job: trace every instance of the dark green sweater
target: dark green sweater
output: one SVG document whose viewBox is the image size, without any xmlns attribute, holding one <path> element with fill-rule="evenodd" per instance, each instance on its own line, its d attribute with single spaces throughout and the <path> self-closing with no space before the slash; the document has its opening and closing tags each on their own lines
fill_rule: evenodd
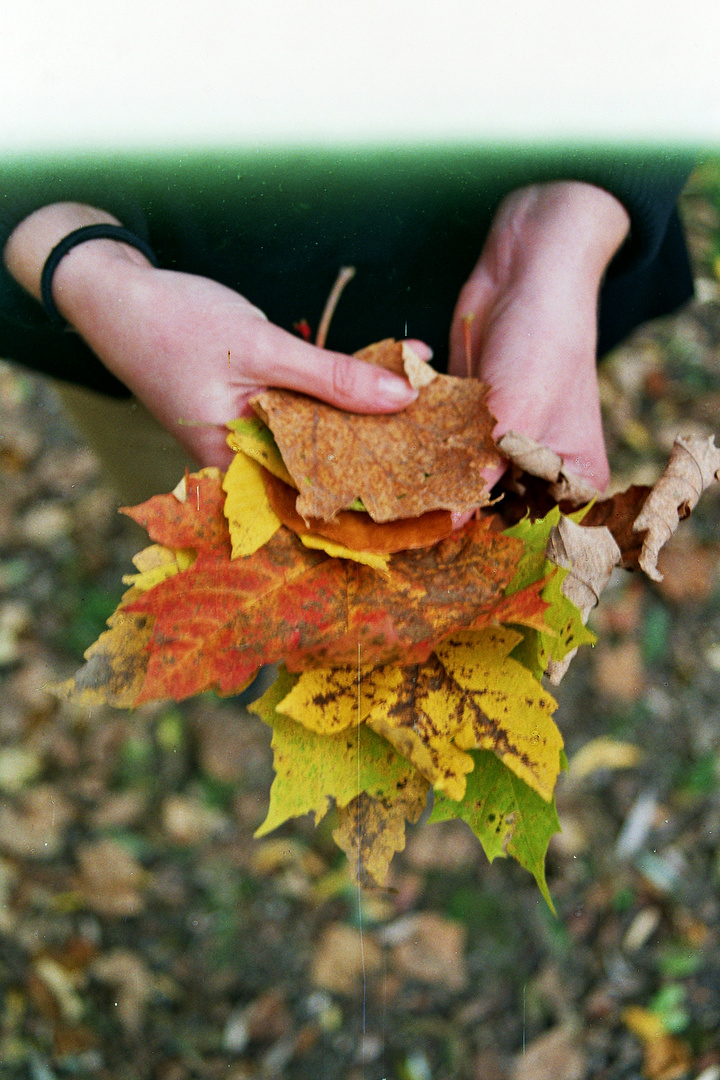
<svg viewBox="0 0 720 1080">
<path fill-rule="evenodd" d="M 127 226 L 150 241 L 161 266 L 207 276 L 239 291 L 286 330 L 303 318 L 315 329 L 325 300 L 341 265 L 355 265 L 358 274 L 343 296 L 331 327 L 327 346 L 347 353 L 383 337 L 417 336 L 433 346 L 437 367 L 446 366 L 448 333 L 456 298 L 478 257 L 495 210 L 505 193 L 523 184 L 558 179 L 583 179 L 609 190 L 624 203 L 631 216 L 631 235 L 611 266 L 600 298 L 600 356 L 640 323 L 674 310 L 692 296 L 692 278 L 675 204 L 693 162 L 687 153 L 648 151 L 431 146 L 402 149 L 388 146 L 357 149 L 245 150 L 201 153 L 0 159 L 0 248 L 18 222 L 39 206 L 64 199 L 89 203 L 111 211 Z M 119 397 L 128 393 L 72 331 L 52 328 L 42 309 L 3 271 L 0 277 L 0 355 L 47 374 Z"/>
</svg>

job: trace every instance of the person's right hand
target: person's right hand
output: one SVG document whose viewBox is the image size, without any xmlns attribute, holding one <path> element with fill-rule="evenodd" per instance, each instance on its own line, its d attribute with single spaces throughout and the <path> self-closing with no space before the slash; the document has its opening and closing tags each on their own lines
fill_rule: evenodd
<svg viewBox="0 0 720 1080">
<path fill-rule="evenodd" d="M 303 392 L 350 411 L 389 414 L 405 407 L 418 395 L 404 379 L 373 365 L 314 346 L 271 324 L 253 304 L 231 289 L 201 276 L 154 268 L 136 249 L 113 240 L 94 240 L 75 247 L 59 263 L 53 281 L 53 297 L 58 308 L 104 364 L 136 395 L 198 463 L 226 468 L 232 456 L 225 443 L 226 423 L 248 413 L 248 400 L 263 387 L 283 387 Z M 118 223 L 110 214 L 79 204 L 53 204 L 33 214 L 18 226 L 6 244 L 5 261 L 12 274 L 39 300 L 42 265 L 53 246 L 73 229 L 99 221 Z M 426 359 L 430 351 L 419 343 L 413 344 Z"/>
</svg>

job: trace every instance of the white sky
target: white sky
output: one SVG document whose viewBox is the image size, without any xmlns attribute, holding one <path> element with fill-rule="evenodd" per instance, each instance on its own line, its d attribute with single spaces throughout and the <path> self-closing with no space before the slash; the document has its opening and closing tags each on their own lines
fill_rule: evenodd
<svg viewBox="0 0 720 1080">
<path fill-rule="evenodd" d="M 720 146 L 720 0 L 400 0 L 45 0 L 0 0 L 0 152 L 60 148 L 213 145 L 218 144 L 448 139 L 573 140 L 689 142 Z"/>
</svg>

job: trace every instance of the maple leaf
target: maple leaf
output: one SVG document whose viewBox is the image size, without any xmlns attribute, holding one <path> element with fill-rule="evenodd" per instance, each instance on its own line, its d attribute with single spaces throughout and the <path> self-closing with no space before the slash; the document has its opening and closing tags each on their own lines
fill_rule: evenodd
<svg viewBox="0 0 720 1080">
<path fill-rule="evenodd" d="M 229 555 L 230 551 L 229 535 L 224 514 L 225 495 L 222 488 L 222 474 L 217 468 L 208 468 L 194 474 L 187 474 L 172 493 L 153 497 L 140 505 L 130 508 L 125 507 L 120 510 L 146 529 L 151 539 L 170 548 L 189 548 L 199 551 L 211 550 Z"/>
<path fill-rule="evenodd" d="M 266 390 L 251 400 L 251 405 L 271 429 L 284 462 L 298 491 L 297 511 L 304 519 L 317 518 L 331 520 L 359 497 L 372 519 L 378 522 L 417 517 L 428 510 L 441 509 L 463 512 L 490 502 L 482 471 L 497 466 L 501 460 L 491 435 L 496 422 L 486 406 L 487 387 L 474 380 L 439 375 L 420 389 L 418 399 L 400 413 L 389 415 L 353 415 L 297 392 L 282 390 Z"/>
<path fill-rule="evenodd" d="M 507 598 L 501 595 L 522 552 L 522 543 L 494 531 L 488 519 L 475 520 L 432 548 L 393 555 L 388 574 L 306 549 L 293 534 L 282 528 L 259 550 L 246 558 L 230 561 L 226 526 L 205 477 L 200 511 L 195 511 L 193 499 L 179 505 L 174 496 L 163 497 L 172 516 L 182 509 L 178 537 L 184 541 L 203 534 L 196 559 L 186 571 L 161 583 L 126 606 L 128 611 L 153 617 L 153 632 L 148 652 L 147 677 L 137 703 L 166 697 L 181 698 L 213 688 L 225 694 L 238 692 L 263 664 L 285 660 L 291 669 L 356 662 L 359 648 L 363 662 L 381 664 L 393 661 L 416 662 L 425 659 L 438 641 L 459 628 L 483 626 L 498 620 L 541 626 L 545 605 L 539 596 L 540 583 Z M 221 528 L 195 526 L 188 519 L 195 513 L 219 517 Z M 161 508 L 154 503 L 151 523 L 154 533 L 167 538 L 173 531 L 156 520 Z M 151 517 L 145 503 L 141 517 Z"/>
<path fill-rule="evenodd" d="M 152 636 L 152 619 L 145 615 L 128 613 L 126 607 L 146 591 L 190 566 L 196 555 L 189 549 L 172 550 L 160 545 L 153 545 L 136 554 L 132 559 L 140 573 L 126 576 L 123 580 L 132 586 L 123 596 L 118 608 L 108 621 L 108 628 L 85 653 L 86 664 L 76 675 L 55 687 L 55 692 L 61 697 L 68 699 L 72 698 L 89 708 L 108 703 L 120 709 L 134 706 L 145 681 L 148 656 L 147 650 Z"/>
<path fill-rule="evenodd" d="M 551 718 L 556 702 L 527 670 L 509 655 L 522 637 L 516 630 L 492 628 L 480 632 L 457 634 L 437 646 L 434 656 L 421 665 L 323 669 L 304 672 L 288 695 L 277 704 L 277 711 L 290 717 L 313 732 L 330 735 L 363 722 L 384 737 L 439 790 L 446 792 L 451 799 L 463 798 L 466 774 L 472 769 L 472 760 L 466 751 L 474 747 L 490 749 L 546 800 L 552 798 L 563 739 Z"/>
<path fill-rule="evenodd" d="M 549 907 L 554 911 L 545 877 L 545 858 L 550 837 L 561 829 L 554 802 L 547 802 L 488 751 L 471 751 L 475 766 L 468 778 L 465 794 L 459 803 L 440 793 L 436 794 L 429 824 L 459 817 L 467 823 L 480 841 L 490 863 L 498 856 L 511 855 L 533 875 Z"/>
<path fill-rule="evenodd" d="M 273 765 L 276 775 L 271 788 L 269 809 L 265 820 L 256 832 L 257 836 L 265 835 L 290 818 L 314 813 L 316 824 L 324 817 L 333 799 L 338 808 L 346 807 L 361 794 L 388 803 L 404 798 L 403 792 L 412 791 L 415 799 L 423 801 L 419 811 L 425 806 L 429 786 L 410 763 L 399 755 L 390 744 L 366 726 L 355 726 L 343 733 L 325 736 L 308 730 L 278 711 L 278 705 L 291 691 L 298 678 L 281 668 L 277 680 L 250 709 L 272 728 Z"/>
</svg>

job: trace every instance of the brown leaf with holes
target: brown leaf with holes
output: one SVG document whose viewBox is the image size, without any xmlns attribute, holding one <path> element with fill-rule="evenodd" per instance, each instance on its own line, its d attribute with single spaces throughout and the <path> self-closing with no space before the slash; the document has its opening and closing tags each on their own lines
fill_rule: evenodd
<svg viewBox="0 0 720 1080">
<path fill-rule="evenodd" d="M 251 399 L 251 405 L 270 428 L 298 491 L 297 511 L 307 522 L 312 518 L 330 520 L 359 499 L 376 523 L 415 517 L 431 510 L 467 511 L 490 502 L 482 471 L 496 467 L 502 460 L 491 437 L 496 422 L 486 405 L 487 387 L 478 381 L 439 375 L 420 389 L 418 399 L 401 412 L 388 415 L 364 415 L 348 413 L 305 395 L 285 390 L 267 390 Z"/>
</svg>

